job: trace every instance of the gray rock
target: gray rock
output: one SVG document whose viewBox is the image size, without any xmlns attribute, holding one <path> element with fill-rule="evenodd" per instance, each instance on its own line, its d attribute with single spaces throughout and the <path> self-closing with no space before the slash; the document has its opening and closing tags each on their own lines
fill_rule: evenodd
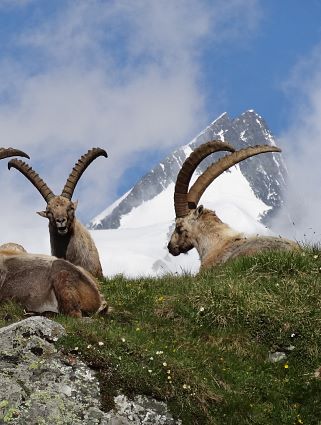
<svg viewBox="0 0 321 425">
<path fill-rule="evenodd" d="M 115 398 L 116 409 L 108 414 L 108 418 L 109 422 L 102 422 L 114 425 L 128 425 L 126 424 L 138 425 L 142 424 L 147 425 L 159 424 L 160 425 L 168 425 L 181 424 L 181 420 L 175 421 L 170 414 L 165 403 L 161 402 L 142 396 L 136 396 L 132 401 L 123 395 L 120 395 Z"/>
<path fill-rule="evenodd" d="M 55 349 L 54 342 L 66 332 L 60 324 L 40 316 L 35 316 L 9 326 L 0 329 L 0 424 L 38 425 L 43 424 L 65 425 L 94 424 L 174 424 L 174 420 L 169 413 L 165 404 L 140 396 L 131 401 L 121 395 L 115 398 L 115 409 L 107 413 L 102 411 L 100 407 L 100 392 L 99 383 L 93 371 L 78 359 L 73 357 L 71 361 Z"/>
<path fill-rule="evenodd" d="M 277 351 L 272 353 L 270 352 L 268 357 L 270 362 L 277 363 L 275 362 L 279 362 L 287 358 L 286 353 Z"/>
</svg>

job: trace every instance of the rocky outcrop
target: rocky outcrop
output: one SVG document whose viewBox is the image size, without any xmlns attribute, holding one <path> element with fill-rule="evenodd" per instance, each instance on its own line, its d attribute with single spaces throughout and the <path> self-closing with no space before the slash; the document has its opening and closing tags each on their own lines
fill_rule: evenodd
<svg viewBox="0 0 321 425">
<path fill-rule="evenodd" d="M 29 425 L 52 424 L 58 425 L 99 424 L 121 425 L 132 424 L 174 424 L 180 422 L 175 422 L 169 413 L 165 404 L 139 395 L 130 401 L 123 394 L 115 398 L 115 410 L 108 412 L 102 412 L 100 404 L 100 387 L 94 372 L 78 359 L 74 357 L 70 358 L 57 351 L 54 344 L 65 332 L 64 328 L 59 324 L 41 316 L 36 316 L 0 329 L 0 424 L 14 424 Z"/>
</svg>

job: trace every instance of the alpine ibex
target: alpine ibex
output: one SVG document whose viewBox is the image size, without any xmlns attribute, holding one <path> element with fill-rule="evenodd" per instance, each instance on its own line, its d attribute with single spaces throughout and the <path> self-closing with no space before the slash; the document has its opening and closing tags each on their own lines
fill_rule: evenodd
<svg viewBox="0 0 321 425">
<path fill-rule="evenodd" d="M 8 168 L 14 167 L 22 173 L 33 184 L 43 197 L 47 204 L 46 210 L 37 213 L 43 217 L 48 218 L 49 222 L 49 227 L 51 250 L 51 254 L 56 257 L 65 259 L 74 264 L 82 267 L 96 277 L 100 278 L 103 276 L 102 269 L 97 249 L 93 240 L 89 232 L 75 217 L 75 211 L 77 206 L 77 202 L 73 202 L 71 199 L 77 183 L 85 170 L 97 157 L 102 156 L 108 157 L 106 151 L 100 148 L 94 148 L 90 150 L 78 160 L 68 178 L 61 194 L 57 197 L 46 184 L 32 168 L 23 161 L 16 159 L 10 160 L 8 164 Z"/>
<path fill-rule="evenodd" d="M 215 265 L 240 256 L 251 255 L 264 250 L 291 250 L 298 249 L 298 244 L 289 240 L 277 237 L 268 237 L 258 236 L 248 237 L 235 231 L 219 219 L 215 212 L 198 205 L 199 200 L 206 189 L 217 177 L 232 166 L 248 158 L 261 153 L 270 152 L 282 152 L 278 147 L 265 145 L 250 147 L 237 151 L 227 143 L 220 141 L 212 141 L 198 146 L 185 161 L 177 177 L 174 195 L 174 204 L 176 216 L 175 229 L 168 244 L 168 251 L 175 256 L 184 253 L 195 247 L 199 254 L 201 262 L 201 269 L 205 269 Z M 227 151 L 231 152 L 208 167 L 206 171 L 199 177 L 188 191 L 189 184 L 193 173 L 202 160 L 211 154 L 220 151 Z"/>
<path fill-rule="evenodd" d="M 107 309 L 107 304 L 100 292 L 95 279 L 86 271 L 82 268 L 74 265 L 65 260 L 46 255 L 30 254 L 26 252 L 22 246 L 12 243 L 0 245 L 0 301 L 11 300 L 18 302 L 28 311 L 38 313 L 49 312 L 57 312 L 80 318 L 83 313 L 98 313 Z"/>
</svg>

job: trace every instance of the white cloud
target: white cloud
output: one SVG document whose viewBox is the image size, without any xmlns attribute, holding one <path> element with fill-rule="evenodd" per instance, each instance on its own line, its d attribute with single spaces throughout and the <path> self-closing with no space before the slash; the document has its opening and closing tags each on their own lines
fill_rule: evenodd
<svg viewBox="0 0 321 425">
<path fill-rule="evenodd" d="M 321 153 L 321 62 L 321 45 L 316 47 L 312 53 L 301 59 L 294 69 L 291 77 L 285 86 L 285 88 L 294 100 L 291 109 L 291 125 L 280 141 L 289 171 L 289 186 L 286 210 L 286 217 L 277 217 L 276 226 L 280 231 L 297 240 L 309 242 L 321 242 L 321 169 L 320 165 Z"/>
<path fill-rule="evenodd" d="M 204 108 L 205 94 L 199 86 L 202 69 L 202 53 L 210 46 L 241 34 L 245 37 L 252 32 L 259 18 L 259 8 L 256 0 L 219 1 L 186 0 L 170 1 L 125 0 L 104 2 L 96 1 L 65 2 L 64 6 L 42 19 L 32 28 L 23 27 L 9 40 L 16 43 L 16 53 L 2 58 L 0 64 L 0 132 L 3 146 L 12 146 L 23 149 L 31 155 L 30 163 L 54 192 L 59 192 L 76 160 L 93 145 L 107 149 L 109 159 L 100 158 L 88 169 L 79 184 L 75 197 L 79 199 L 79 214 L 86 222 L 114 199 L 116 187 L 123 173 L 140 151 L 158 149 L 168 150 L 177 145 L 188 141 L 206 122 L 209 115 Z M 40 218 L 33 211 L 43 208 L 44 201 L 27 180 L 14 169 L 9 174 L 4 160 L 0 164 L 0 174 L 7 202 L 2 212 L 2 239 L 7 240 L 16 233 L 32 230 Z M 210 113 L 211 118 L 221 112 L 213 109 Z M 38 1 L 36 6 L 41 7 L 42 3 Z"/>
</svg>

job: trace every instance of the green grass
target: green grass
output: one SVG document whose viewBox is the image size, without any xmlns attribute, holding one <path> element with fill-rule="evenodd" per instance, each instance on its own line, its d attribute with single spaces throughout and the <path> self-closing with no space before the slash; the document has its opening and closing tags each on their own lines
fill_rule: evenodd
<svg viewBox="0 0 321 425">
<path fill-rule="evenodd" d="M 82 321 L 61 316 L 55 318 L 67 328 L 68 335 L 59 341 L 60 349 L 80 357 L 96 370 L 101 384 L 104 409 L 113 407 L 113 396 L 120 392 L 130 395 L 145 394 L 167 402 L 173 415 L 182 419 L 184 424 L 256 424 L 260 425 L 281 424 L 321 424 L 321 381 L 313 375 L 321 365 L 321 252 L 315 247 L 299 253 L 268 253 L 238 260 L 195 276 L 130 279 L 119 276 L 102 282 L 102 290 L 114 310 L 110 315 Z M 0 326 L 21 317 L 21 311 L 12 304 L 5 304 L 0 311 Z M 282 351 L 288 356 L 283 361 L 273 363 L 269 359 L 269 352 Z"/>
</svg>

